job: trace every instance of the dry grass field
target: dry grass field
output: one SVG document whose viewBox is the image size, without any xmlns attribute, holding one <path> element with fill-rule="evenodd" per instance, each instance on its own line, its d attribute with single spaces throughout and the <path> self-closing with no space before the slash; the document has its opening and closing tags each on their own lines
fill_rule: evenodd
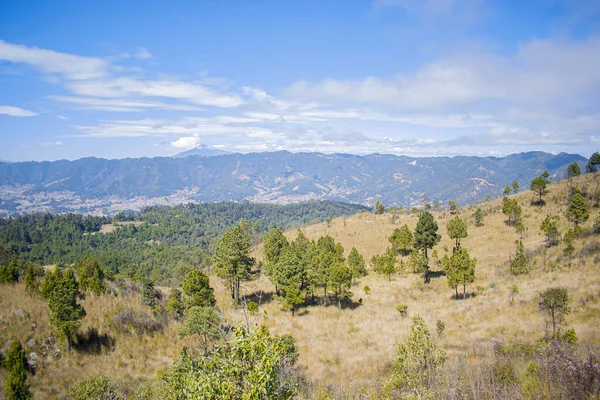
<svg viewBox="0 0 600 400">
<path fill-rule="evenodd" d="M 563 216 L 567 205 L 568 186 L 564 181 L 551 185 L 544 208 L 530 204 L 533 194 L 527 189 L 515 196 L 523 207 L 523 235 L 505 224 L 506 217 L 501 212 L 502 198 L 460 209 L 457 213 L 468 220 L 468 237 L 461 242 L 477 260 L 475 282 L 466 288 L 475 295 L 464 300 L 453 300 L 454 290 L 449 288 L 444 276 L 433 278 L 430 284 L 423 284 L 423 277 L 408 270 L 392 276 L 392 281 L 371 271 L 352 288 L 354 302 L 362 298 L 362 304 L 353 309 L 339 309 L 334 306 L 310 306 L 302 308 L 293 318 L 273 296 L 274 288 L 266 277 L 243 284 L 244 295 L 253 296 L 263 293 L 258 315 L 251 318 L 254 324 L 267 326 L 273 334 L 293 334 L 300 354 L 299 363 L 308 381 L 322 388 L 330 386 L 347 393 L 368 392 L 368 388 L 380 379 L 387 365 L 394 360 L 398 343 L 405 338 L 411 318 L 402 318 L 396 308 L 401 303 L 407 304 L 409 315 L 420 314 L 434 333 L 437 320 L 444 322 L 446 327 L 442 336 L 434 335 L 439 344 L 447 351 L 450 362 L 476 363 L 491 355 L 494 340 L 534 342 L 543 335 L 544 321 L 537 309 L 537 295 L 546 288 L 561 285 L 569 290 L 571 311 L 566 325 L 575 328 L 581 346 L 600 346 L 600 236 L 588 236 L 574 241 L 575 253 L 570 261 L 563 256 L 564 243 L 546 249 L 540 225 L 547 214 L 560 215 L 559 229 L 562 234 L 573 225 Z M 111 332 L 105 320 L 117 307 L 133 307 L 151 311 L 139 305 L 139 294 L 97 297 L 90 293 L 82 303 L 87 312 L 81 331 L 96 327 L 101 335 L 108 334 L 115 342 L 96 354 L 72 352 L 59 358 L 44 357 L 35 376 L 30 381 L 32 390 L 39 399 L 60 397 L 73 382 L 102 372 L 126 388 L 132 388 L 170 366 L 182 346 L 199 346 L 191 339 L 180 339 L 176 333 L 181 323 L 171 320 L 162 331 L 147 335 Z M 347 255 L 354 246 L 368 261 L 375 254 L 383 253 L 388 245 L 388 238 L 394 229 L 406 224 L 413 230 L 418 218 L 416 213 L 402 212 L 393 220 L 390 214 L 376 215 L 364 213 L 302 228 L 311 240 L 327 233 L 341 242 Z M 24 293 L 22 284 L 0 287 L 0 316 L 5 322 L 0 325 L 0 343 L 15 336 L 24 343 L 33 338 L 39 344 L 52 333 L 45 301 Z M 210 277 L 219 308 L 228 323 L 242 322 L 245 318 L 243 311 L 231 305 L 227 288 L 218 278 Z M 532 256 L 532 270 L 529 275 L 511 276 L 508 272 L 509 259 L 515 250 L 515 240 L 522 238 L 527 252 Z M 446 233 L 446 224 L 454 216 L 448 211 L 434 211 L 443 239 L 436 247 L 440 257 L 452 251 L 453 243 Z M 480 206 L 485 214 L 483 227 L 475 227 L 472 214 Z M 578 186 L 596 187 L 591 177 L 583 176 L 577 180 Z M 594 209 L 585 227 L 591 227 L 600 210 Z M 259 245 L 253 252 L 259 260 L 263 253 Z M 24 319 L 14 315 L 15 310 L 26 311 Z M 518 288 L 518 294 L 510 294 L 513 284 Z M 363 289 L 367 284 L 371 290 L 368 295 Z M 291 239 L 296 232 L 286 232 Z M 442 269 L 434 264 L 432 270 Z M 7 377 L 2 371 L 0 379 Z"/>
</svg>

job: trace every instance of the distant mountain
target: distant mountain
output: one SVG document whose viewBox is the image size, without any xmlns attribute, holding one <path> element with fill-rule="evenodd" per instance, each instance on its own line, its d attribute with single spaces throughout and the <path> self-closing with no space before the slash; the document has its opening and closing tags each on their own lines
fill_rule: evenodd
<svg viewBox="0 0 600 400">
<path fill-rule="evenodd" d="M 206 202 L 231 200 L 276 203 L 287 203 L 317 199 L 372 205 L 378 198 L 386 205 L 417 206 L 426 202 L 456 200 L 459 205 L 472 203 L 488 195 L 499 196 L 504 187 L 516 180 L 527 189 L 531 180 L 546 170 L 555 178 L 561 178 L 568 164 L 578 162 L 583 167 L 588 160 L 579 155 L 562 153 L 557 155 L 540 152 L 520 153 L 501 158 L 464 156 L 415 158 L 404 156 L 376 154 L 361 156 L 344 154 L 298 153 L 281 152 L 232 154 L 215 157 L 149 158 L 109 160 L 96 158 L 85 158 L 73 161 L 31 162 L 0 164 L 0 215 L 39 211 L 101 213 L 113 213 L 125 210 L 137 210 L 150 205 L 177 204 L 193 201 Z"/>
<path fill-rule="evenodd" d="M 177 158 L 183 158 L 191 156 L 208 157 L 219 156 L 223 155 L 232 154 L 232 153 L 225 151 L 211 148 L 206 145 L 201 145 L 193 149 L 177 154 L 172 157 Z"/>
</svg>

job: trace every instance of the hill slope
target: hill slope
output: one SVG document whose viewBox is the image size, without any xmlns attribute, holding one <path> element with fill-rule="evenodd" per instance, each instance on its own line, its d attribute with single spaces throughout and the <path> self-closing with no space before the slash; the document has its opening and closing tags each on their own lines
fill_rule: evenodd
<svg viewBox="0 0 600 400">
<path fill-rule="evenodd" d="M 584 164 L 586 160 L 582 156 L 563 153 L 556 155 L 540 152 L 515 154 L 503 158 L 485 157 L 437 157 L 421 158 L 376 154 L 361 156 L 342 154 L 326 155 L 318 153 L 291 153 L 282 151 L 270 153 L 233 154 L 216 157 L 152 158 L 111 160 L 88 158 L 73 161 L 33 162 L 0 164 L 0 214 L 23 213 L 38 211 L 100 213 L 113 213 L 124 210 L 134 210 L 157 204 L 177 204 L 192 201 L 208 202 L 225 200 L 282 203 L 287 203 L 314 199 L 323 199 L 370 205 L 378 198 L 386 204 L 408 207 L 422 203 L 427 197 L 430 201 L 455 199 L 460 204 L 469 204 L 488 195 L 497 196 L 515 179 L 524 186 L 546 169 L 554 177 L 561 177 L 567 165 L 573 162 Z"/>
</svg>

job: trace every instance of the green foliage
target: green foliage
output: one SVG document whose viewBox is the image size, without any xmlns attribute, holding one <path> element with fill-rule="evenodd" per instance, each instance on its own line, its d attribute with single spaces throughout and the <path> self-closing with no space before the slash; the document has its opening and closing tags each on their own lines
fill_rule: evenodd
<svg viewBox="0 0 600 400">
<path fill-rule="evenodd" d="M 205 273 L 195 267 L 189 271 L 185 276 L 182 283 L 183 299 L 185 307 L 213 307 L 216 303 L 213 290 L 209 284 L 209 278 Z"/>
<path fill-rule="evenodd" d="M 509 195 L 511 191 L 511 187 L 510 186 L 506 186 L 503 190 L 503 196 L 505 196 Z"/>
<path fill-rule="evenodd" d="M 429 330 L 421 316 L 415 315 L 412 319 L 413 321 L 406 342 L 399 345 L 396 362 L 393 368 L 392 378 L 386 386 L 386 389 L 392 393 L 397 393 L 402 396 L 412 396 L 418 398 L 424 398 L 431 397 L 433 388 L 444 364 L 446 359 L 446 355 L 444 351 L 437 346 L 433 341 Z"/>
<path fill-rule="evenodd" d="M 520 187 L 519 183 L 515 180 L 513 181 L 511 186 L 512 186 L 513 193 L 517 193 Z"/>
<path fill-rule="evenodd" d="M 577 226 L 586 222 L 589 217 L 589 203 L 582 194 L 578 192 L 571 199 L 568 207 L 565 214 L 566 214 L 567 218 L 571 221 Z"/>
<path fill-rule="evenodd" d="M 458 208 L 458 207 L 455 200 L 450 200 L 448 201 L 449 207 L 451 214 L 455 214 L 457 212 Z"/>
<path fill-rule="evenodd" d="M 36 293 L 37 289 L 36 278 L 35 271 L 33 265 L 29 264 L 26 270 L 24 281 L 25 285 L 25 291 L 30 294 Z"/>
<path fill-rule="evenodd" d="M 589 161 L 586 166 L 586 172 L 590 173 L 594 173 L 598 171 L 600 168 L 600 152 L 596 152 L 590 157 Z"/>
<path fill-rule="evenodd" d="M 17 266 L 13 261 L 8 266 L 4 266 L 0 265 L 0 283 L 11 284 L 17 282 L 19 278 L 19 274 Z"/>
<path fill-rule="evenodd" d="M 536 178 L 531 181 L 530 190 L 540 197 L 539 198 L 538 204 L 543 206 L 543 201 L 542 196 L 548 193 L 547 189 L 548 181 L 546 180 L 549 175 L 546 171 L 543 174 Z"/>
<path fill-rule="evenodd" d="M 236 339 L 227 345 L 217 346 L 212 352 L 197 359 L 192 359 L 185 347 L 181 352 L 180 356 L 173 366 L 164 376 L 166 386 L 165 399 L 238 399 L 242 400 L 275 399 L 294 399 L 298 393 L 298 380 L 292 370 L 297 358 L 297 353 L 291 337 L 271 337 L 265 328 L 249 334 L 242 326 L 235 329 Z"/>
<path fill-rule="evenodd" d="M 419 250 L 423 250 L 426 259 L 428 260 L 427 251 L 435 246 L 441 240 L 441 236 L 437 233 L 438 229 L 438 225 L 431 213 L 425 211 L 420 214 L 414 234 L 414 247 Z M 427 262 L 425 266 L 425 283 L 429 282 L 429 266 Z"/>
<path fill-rule="evenodd" d="M 413 234 L 405 223 L 401 228 L 396 228 L 388 239 L 391 245 L 399 252 L 403 255 L 408 255 L 412 248 L 413 242 Z"/>
<path fill-rule="evenodd" d="M 371 293 L 371 288 L 367 285 L 365 285 L 363 289 L 364 293 L 368 295 L 369 294 Z"/>
<path fill-rule="evenodd" d="M 408 305 L 404 304 L 399 304 L 396 308 L 396 310 L 400 313 L 402 317 L 404 317 L 408 316 Z"/>
<path fill-rule="evenodd" d="M 475 270 L 476 260 L 470 257 L 468 251 L 464 248 L 460 248 L 449 257 L 445 259 L 445 269 L 449 287 L 455 289 L 458 298 L 458 291 L 457 287 L 462 284 L 463 286 L 463 298 L 466 298 L 466 284 L 474 282 L 475 276 Z"/>
<path fill-rule="evenodd" d="M 576 236 L 574 229 L 570 228 L 564 235 L 563 240 L 567 246 L 565 247 L 564 252 L 563 250 L 565 256 L 570 258 L 573 254 L 574 250 L 573 242 Z"/>
<path fill-rule="evenodd" d="M 352 273 L 352 278 L 354 281 L 359 278 L 365 276 L 369 273 L 366 268 L 366 264 L 363 256 L 359 254 L 357 250 L 353 247 L 348 257 L 348 265 Z"/>
<path fill-rule="evenodd" d="M 173 288 L 169 294 L 168 299 L 167 297 L 166 311 L 177 318 L 181 318 L 184 312 L 185 308 L 183 301 L 182 294 L 181 290 L 177 289 L 178 288 Z"/>
<path fill-rule="evenodd" d="M 274 284 L 277 288 L 284 303 L 284 307 L 289 310 L 294 314 L 297 307 L 304 303 L 303 288 L 303 279 L 305 272 L 300 256 L 296 251 L 294 247 L 288 245 L 282 250 L 271 279 Z"/>
<path fill-rule="evenodd" d="M 186 317 L 179 331 L 179 336 L 184 336 L 195 335 L 199 336 L 202 340 L 205 353 L 208 352 L 208 348 L 210 341 L 215 340 L 219 338 L 219 329 L 220 317 L 217 311 L 212 307 L 205 307 L 193 306 L 186 311 Z"/>
<path fill-rule="evenodd" d="M 288 205 L 262 204 L 246 202 L 228 202 L 149 207 L 133 214 L 117 216 L 113 218 L 67 214 L 31 214 L 12 219 L 0 219 L 0 265 L 8 265 L 15 257 L 43 265 L 54 264 L 77 264 L 86 256 L 93 256 L 104 269 L 105 275 L 116 274 L 138 281 L 148 278 L 156 280 L 155 284 L 172 285 L 180 278 L 181 266 L 200 265 L 202 261 L 201 250 L 212 253 L 215 241 L 229 229 L 245 219 L 251 222 L 253 239 L 266 232 L 268 227 L 275 226 L 288 228 L 317 221 L 322 221 L 330 215 L 335 217 L 355 214 L 366 207 L 327 201 L 312 201 Z M 119 224 L 113 233 L 99 233 L 101 226 L 112 222 Z M 122 223 L 118 221 L 135 221 L 136 225 Z M 17 253 L 12 255 L 11 248 Z"/>
<path fill-rule="evenodd" d="M 542 223 L 540 228 L 545 234 L 548 247 L 558 244 L 558 242 L 561 236 L 558 230 L 557 222 L 560 218 L 557 216 L 553 216 L 547 215 Z"/>
<path fill-rule="evenodd" d="M 54 290 L 60 283 L 63 279 L 63 274 L 61 269 L 57 266 L 51 271 L 47 271 L 44 276 L 44 280 L 43 281 L 40 289 L 40 293 L 41 297 L 45 299 L 49 299 L 51 294 Z"/>
<path fill-rule="evenodd" d="M 333 291 L 334 295 L 338 302 L 338 308 L 341 308 L 342 301 L 350 298 L 352 294 L 349 290 L 352 283 L 352 270 L 347 266 L 344 263 L 338 262 L 331 267 L 329 281 Z"/>
<path fill-rule="evenodd" d="M 270 228 L 267 234 L 263 236 L 264 254 L 265 266 L 264 271 L 267 276 L 271 276 L 274 268 L 278 262 L 281 251 L 289 245 L 288 241 L 280 228 Z"/>
<path fill-rule="evenodd" d="M 524 397 L 532 400 L 540 398 L 546 398 L 542 394 L 542 390 L 543 386 L 541 378 L 540 379 L 539 369 L 536 363 L 532 361 L 530 361 L 525 371 L 520 380 L 521 386 L 522 387 L 521 392 Z"/>
<path fill-rule="evenodd" d="M 581 170 L 579 165 L 576 161 L 568 166 L 565 174 L 567 179 L 571 179 L 580 175 L 581 175 Z"/>
<path fill-rule="evenodd" d="M 518 199 L 503 198 L 503 206 L 502 211 L 508 218 L 507 225 L 514 226 L 521 221 L 522 213 L 522 209 L 517 200 Z"/>
<path fill-rule="evenodd" d="M 513 275 L 520 275 L 529 273 L 530 269 L 530 260 L 525 253 L 523 242 L 520 240 L 516 240 L 516 250 L 515 257 L 510 260 L 509 268 L 509 272 Z"/>
<path fill-rule="evenodd" d="M 255 259 L 250 256 L 250 250 L 252 246 L 249 233 L 245 227 L 244 220 L 238 226 L 231 228 L 221 237 L 217 243 L 213 260 L 213 268 L 216 275 L 223 279 L 230 285 L 231 291 L 231 296 L 234 301 L 239 302 L 240 282 L 254 279 L 255 275 L 253 269 L 255 265 Z"/>
<path fill-rule="evenodd" d="M 371 262 L 374 271 L 383 275 L 387 275 L 389 281 L 391 279 L 391 275 L 396 272 L 396 252 L 393 248 L 388 248 L 384 254 L 380 255 L 374 255 L 371 260 Z"/>
<path fill-rule="evenodd" d="M 479 227 L 483 226 L 483 220 L 484 216 L 483 215 L 483 210 L 482 212 L 481 208 L 477 208 L 474 214 L 475 224 L 478 228 Z"/>
<path fill-rule="evenodd" d="M 458 216 L 456 216 L 448 222 L 447 227 L 447 233 L 451 239 L 455 239 L 455 249 L 460 249 L 460 239 L 468 237 L 467 226 L 467 222 Z"/>
<path fill-rule="evenodd" d="M 539 295 L 539 310 L 546 316 L 546 337 L 557 338 L 560 332 L 560 327 L 564 324 L 566 316 L 570 313 L 571 310 L 568 304 L 569 302 L 569 298 L 567 289 L 562 287 L 553 287 L 546 290 Z M 552 335 L 549 337 L 548 325 L 552 326 Z"/>
<path fill-rule="evenodd" d="M 409 265 L 412 269 L 414 273 L 424 273 L 427 269 L 427 260 L 423 251 L 413 251 L 409 257 Z"/>
<path fill-rule="evenodd" d="M 88 289 L 97 295 L 103 294 L 105 290 L 104 279 L 104 273 L 96 258 L 88 256 L 81 260 L 78 266 L 80 291 L 84 292 Z"/>
<path fill-rule="evenodd" d="M 78 285 L 73 270 L 70 268 L 65 271 L 63 278 L 57 284 L 50 293 L 48 305 L 51 316 L 51 323 L 57 330 L 61 339 L 66 340 L 68 349 L 70 349 L 71 340 L 81 325 L 81 319 L 85 317 L 86 313 L 82 306 L 77 303 L 78 289 Z"/>
<path fill-rule="evenodd" d="M 25 353 L 19 340 L 14 340 L 11 346 L 8 354 L 4 362 L 4 366 L 10 375 L 4 383 L 5 390 L 8 400 L 24 400 L 33 399 L 33 395 L 29 392 L 27 382 L 27 373 L 28 365 Z"/>
<path fill-rule="evenodd" d="M 377 199 L 376 204 L 374 209 L 374 213 L 377 214 L 383 214 L 385 211 L 385 207 L 381 201 Z"/>
<path fill-rule="evenodd" d="M 563 341 L 573 345 L 577 344 L 578 340 L 576 333 L 574 328 L 569 329 L 565 330 L 560 339 Z"/>
<path fill-rule="evenodd" d="M 259 309 L 259 307 L 257 303 L 253 301 L 248 301 L 246 305 L 246 307 L 248 311 L 251 315 L 255 315 L 258 313 Z"/>
<path fill-rule="evenodd" d="M 154 307 L 157 301 L 159 295 L 155 289 L 153 282 L 149 280 L 145 280 L 142 285 L 142 290 L 141 303 L 146 306 L 150 307 Z"/>
<path fill-rule="evenodd" d="M 117 394 L 117 385 L 104 375 L 99 375 L 94 377 L 83 380 L 76 383 L 69 389 L 68 393 L 70 400 L 116 400 L 120 398 Z"/>
</svg>

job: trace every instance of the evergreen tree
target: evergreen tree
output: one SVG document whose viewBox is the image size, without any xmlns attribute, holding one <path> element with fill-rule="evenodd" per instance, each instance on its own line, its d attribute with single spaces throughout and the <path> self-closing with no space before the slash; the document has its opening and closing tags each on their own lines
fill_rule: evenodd
<svg viewBox="0 0 600 400">
<path fill-rule="evenodd" d="M 380 255 L 374 255 L 371 260 L 371 263 L 375 272 L 382 274 L 387 276 L 389 281 L 391 281 L 391 275 L 396 272 L 396 252 L 393 248 L 388 248 L 384 254 Z"/>
<path fill-rule="evenodd" d="M 205 273 L 195 267 L 189 271 L 184 277 L 182 283 L 183 299 L 184 303 L 187 308 L 196 307 L 213 307 L 216 303 L 213 290 L 209 284 L 209 278 Z"/>
<path fill-rule="evenodd" d="M 375 214 L 383 214 L 385 211 L 385 207 L 381 201 L 377 199 L 374 211 Z"/>
<path fill-rule="evenodd" d="M 560 238 L 560 234 L 558 228 L 557 222 L 558 218 L 557 216 L 553 216 L 547 215 L 542 223 L 540 228 L 544 233 L 546 237 L 548 247 L 550 247 L 557 244 Z"/>
<path fill-rule="evenodd" d="M 338 262 L 331 267 L 330 272 L 329 281 L 334 293 L 334 297 L 338 300 L 338 308 L 342 309 L 341 308 L 341 304 L 343 300 L 350 298 L 353 294 L 349 291 L 352 281 L 352 272 L 348 266 L 341 262 Z"/>
<path fill-rule="evenodd" d="M 503 190 L 503 196 L 507 196 L 509 195 L 511 191 L 511 187 L 510 186 L 506 186 Z"/>
<path fill-rule="evenodd" d="M 287 238 L 283 234 L 282 230 L 278 228 L 269 228 L 269 232 L 263 237 L 264 250 L 265 272 L 267 276 L 271 275 L 274 267 L 277 263 L 281 252 L 283 248 L 289 245 Z"/>
<path fill-rule="evenodd" d="M 181 290 L 177 289 L 178 288 L 173 288 L 169 294 L 167 301 L 166 310 L 173 315 L 178 319 L 183 315 L 185 308 L 183 301 L 182 294 Z"/>
<path fill-rule="evenodd" d="M 157 292 L 152 281 L 148 279 L 145 279 L 142 284 L 142 291 L 141 304 L 153 308 L 156 304 L 156 302 L 159 294 Z"/>
<path fill-rule="evenodd" d="M 27 267 L 25 275 L 24 284 L 25 282 L 25 291 L 30 294 L 34 294 L 37 290 L 35 271 L 33 265 L 30 263 Z"/>
<path fill-rule="evenodd" d="M 470 257 L 468 251 L 464 248 L 460 248 L 449 257 L 445 256 L 443 263 L 445 264 L 446 275 L 448 280 L 448 284 L 450 288 L 455 288 L 457 299 L 458 297 L 458 292 L 457 288 L 461 283 L 463 286 L 463 298 L 466 298 L 466 284 L 474 282 L 475 274 L 475 268 L 476 260 Z"/>
<path fill-rule="evenodd" d="M 563 325 L 565 317 L 570 313 L 569 300 L 568 292 L 566 288 L 558 287 L 554 287 L 546 290 L 540 294 L 539 303 L 539 310 L 547 315 L 547 320 L 546 327 L 551 323 L 552 329 L 552 334 L 551 338 L 556 338 L 559 334 L 561 325 Z M 548 336 L 548 329 L 546 328 L 546 336 Z"/>
<path fill-rule="evenodd" d="M 408 255 L 412 247 L 413 243 L 413 237 L 412 233 L 405 223 L 401 228 L 396 228 L 388 239 L 391 245 L 399 252 L 403 255 Z"/>
<path fill-rule="evenodd" d="M 237 302 L 240 296 L 240 283 L 249 280 L 254 279 L 255 275 L 253 269 L 255 265 L 255 259 L 250 256 L 250 250 L 252 245 L 248 231 L 242 222 L 237 227 L 229 229 L 218 241 L 215 250 L 215 254 L 213 258 L 213 267 L 216 275 L 225 280 L 230 286 L 232 299 Z"/>
<path fill-rule="evenodd" d="M 513 193 L 517 193 L 520 187 L 519 183 L 515 180 L 512 183 L 512 187 Z"/>
<path fill-rule="evenodd" d="M 313 260 L 310 270 L 310 279 L 316 288 L 317 287 L 323 288 L 324 294 L 323 302 L 325 306 L 327 301 L 327 291 L 329 284 L 330 270 L 332 266 L 340 262 L 343 262 L 343 247 L 336 245 L 335 241 L 332 236 L 327 235 L 319 238 L 316 244 L 316 254 Z M 342 250 L 342 254 L 340 254 L 340 250 Z"/>
<path fill-rule="evenodd" d="M 432 214 L 427 211 L 420 213 L 414 235 L 414 246 L 415 248 L 423 251 L 426 259 L 428 260 L 428 255 L 427 250 L 433 248 L 441 240 L 441 236 L 437 234 L 438 226 Z M 429 282 L 429 267 L 427 263 L 425 271 L 425 283 Z"/>
<path fill-rule="evenodd" d="M 289 309 L 294 316 L 296 310 L 299 305 L 303 304 L 304 298 L 301 287 L 303 283 L 304 270 L 300 259 L 293 247 L 288 245 L 284 247 L 280 254 L 279 259 L 272 277 L 273 283 L 279 289 L 279 293 L 283 300 L 285 308 Z"/>
<path fill-rule="evenodd" d="M 436 384 L 436 380 L 446 359 L 445 351 L 437 346 L 431 337 L 430 331 L 421 316 L 415 315 L 412 319 L 413 321 L 406 342 L 399 345 L 396 362 L 393 368 L 392 378 L 385 389 L 391 392 L 389 398 L 433 398 L 431 391 Z M 392 393 L 399 391 L 397 396 Z"/>
<path fill-rule="evenodd" d="M 586 172 L 590 173 L 594 173 L 598 171 L 600 168 L 600 152 L 596 152 L 590 157 L 589 161 L 586 166 Z"/>
<path fill-rule="evenodd" d="M 540 206 L 544 204 L 542 197 L 543 195 L 548 193 L 547 189 L 548 181 L 546 180 L 549 175 L 546 171 L 543 174 L 536 178 L 531 181 L 530 190 L 537 194 L 539 197 L 538 203 Z"/>
<path fill-rule="evenodd" d="M 78 330 L 81 324 L 81 319 L 85 317 L 86 313 L 82 306 L 77 303 L 78 287 L 72 268 L 66 270 L 62 280 L 54 287 L 49 296 L 48 306 L 51 314 L 51 323 L 57 330 L 61 338 L 67 342 L 67 349 L 70 349 L 72 338 Z"/>
<path fill-rule="evenodd" d="M 51 271 L 45 272 L 44 279 L 41 286 L 40 292 L 40 296 L 45 299 L 49 299 L 51 294 L 58 285 L 62 282 L 63 278 L 63 274 L 61 269 L 57 266 Z"/>
<path fill-rule="evenodd" d="M 580 175 L 581 175 L 581 170 L 579 165 L 576 161 L 568 166 L 565 174 L 567 179 L 571 179 Z"/>
<path fill-rule="evenodd" d="M 460 239 L 468 237 L 467 228 L 467 222 L 458 216 L 457 216 L 447 223 L 447 232 L 450 238 L 455 240 L 455 251 L 460 248 Z"/>
<path fill-rule="evenodd" d="M 517 200 L 515 199 L 503 198 L 503 206 L 502 210 L 504 214 L 508 216 L 507 224 L 511 226 L 517 225 L 521 220 L 522 213 L 522 209 Z"/>
<path fill-rule="evenodd" d="M 220 331 L 219 330 L 220 317 L 217 311 L 212 307 L 193 306 L 187 310 L 185 319 L 182 326 L 179 331 L 179 336 L 185 336 L 196 335 L 200 337 L 203 343 L 204 353 L 207 354 L 210 341 L 213 340 L 218 339 Z"/>
<path fill-rule="evenodd" d="M 458 207 L 455 200 L 450 200 L 448 201 L 449 207 L 451 214 L 455 214 L 457 212 L 458 208 Z"/>
<path fill-rule="evenodd" d="M 25 353 L 19 340 L 14 340 L 11 346 L 8 354 L 6 360 L 4 360 L 4 365 L 9 374 L 8 378 L 4 383 L 5 390 L 8 400 L 26 400 L 33 399 L 33 395 L 29 392 L 27 382 L 27 375 L 28 365 Z"/>
<path fill-rule="evenodd" d="M 88 289 L 97 295 L 103 294 L 105 290 L 104 277 L 104 273 L 97 259 L 93 257 L 87 256 L 81 260 L 78 266 L 79 280 L 80 289 L 83 293 Z"/>
<path fill-rule="evenodd" d="M 479 227 L 483 226 L 483 220 L 484 216 L 483 215 L 483 210 L 482 212 L 481 208 L 477 208 L 474 214 L 475 224 L 478 228 Z"/>
<path fill-rule="evenodd" d="M 521 240 L 516 240 L 516 253 L 514 259 L 510 260 L 509 271 L 512 275 L 520 275 L 529 273 L 530 269 L 530 259 L 526 256 L 523 243 Z"/>
<path fill-rule="evenodd" d="M 352 278 L 354 282 L 359 278 L 367 275 L 368 273 L 366 267 L 365 261 L 363 256 L 359 254 L 357 250 L 353 247 L 348 257 L 348 265 L 352 273 Z"/>
<path fill-rule="evenodd" d="M 578 192 L 572 197 L 568 207 L 566 211 L 566 217 L 574 223 L 576 228 L 581 224 L 585 223 L 589 217 L 589 203 L 582 194 Z"/>
<path fill-rule="evenodd" d="M 7 266 L 0 266 L 0 283 L 5 283 L 10 284 L 18 282 L 19 276 L 18 268 L 16 263 L 12 262 Z"/>
</svg>

